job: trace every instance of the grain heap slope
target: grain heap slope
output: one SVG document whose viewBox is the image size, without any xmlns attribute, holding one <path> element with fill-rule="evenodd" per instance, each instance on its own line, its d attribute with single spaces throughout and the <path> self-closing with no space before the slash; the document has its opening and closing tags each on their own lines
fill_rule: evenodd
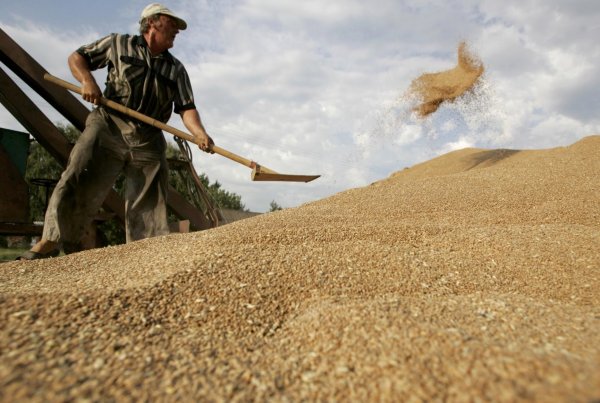
<svg viewBox="0 0 600 403">
<path fill-rule="evenodd" d="M 94 250 L 46 261 L 9 263 L 0 266 L 0 396 L 2 400 L 130 399 L 285 400 L 399 401 L 418 398 L 425 400 L 546 401 L 589 401 L 600 396 L 600 281 L 600 136 L 590 136 L 568 147 L 530 151 L 468 149 L 454 152 L 399 172 L 369 186 L 350 190 L 300 207 L 259 216 L 205 232 L 150 239 L 123 246 Z"/>
</svg>

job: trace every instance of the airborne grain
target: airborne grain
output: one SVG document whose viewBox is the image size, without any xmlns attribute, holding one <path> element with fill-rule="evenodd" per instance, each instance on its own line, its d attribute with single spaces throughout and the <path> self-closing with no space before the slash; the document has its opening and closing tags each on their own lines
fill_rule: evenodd
<svg viewBox="0 0 600 403">
<path fill-rule="evenodd" d="M 472 90 L 477 84 L 484 71 L 483 63 L 467 48 L 467 44 L 463 42 L 459 44 L 458 51 L 457 66 L 451 69 L 440 72 L 423 74 L 413 81 L 408 91 L 408 95 L 416 98 L 419 104 L 414 108 L 418 116 L 425 117 L 435 112 L 443 102 L 452 102 Z"/>
</svg>

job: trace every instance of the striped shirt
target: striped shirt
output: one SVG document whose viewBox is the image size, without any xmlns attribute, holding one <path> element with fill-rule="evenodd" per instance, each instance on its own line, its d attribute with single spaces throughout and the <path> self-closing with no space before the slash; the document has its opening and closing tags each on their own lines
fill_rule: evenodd
<svg viewBox="0 0 600 403">
<path fill-rule="evenodd" d="M 104 96 L 129 108 L 166 123 L 169 119 L 174 108 L 176 113 L 195 108 L 193 95 L 189 77 L 182 63 L 167 51 L 153 57 L 143 36 L 111 34 L 88 45 L 80 47 L 77 52 L 85 57 L 91 70 L 108 67 L 108 73 Z"/>
</svg>

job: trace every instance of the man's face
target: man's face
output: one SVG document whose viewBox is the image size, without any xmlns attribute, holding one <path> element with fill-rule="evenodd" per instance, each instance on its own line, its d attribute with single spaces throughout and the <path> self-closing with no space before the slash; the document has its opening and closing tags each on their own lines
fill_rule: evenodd
<svg viewBox="0 0 600 403">
<path fill-rule="evenodd" d="M 158 20 L 152 22 L 152 26 L 154 29 L 156 34 L 155 37 L 156 43 L 165 49 L 165 50 L 173 47 L 175 38 L 179 32 L 176 21 L 171 17 L 164 15 L 160 15 Z"/>
</svg>

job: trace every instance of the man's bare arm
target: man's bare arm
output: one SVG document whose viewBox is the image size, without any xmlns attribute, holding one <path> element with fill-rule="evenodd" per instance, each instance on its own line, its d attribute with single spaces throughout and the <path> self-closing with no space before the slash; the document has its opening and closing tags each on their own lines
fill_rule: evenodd
<svg viewBox="0 0 600 403">
<path fill-rule="evenodd" d="M 102 96 L 102 93 L 92 74 L 86 59 L 77 52 L 73 52 L 68 59 L 68 63 L 71 71 L 75 79 L 77 79 L 82 85 L 82 98 L 87 101 L 98 105 L 99 101 Z"/>
<path fill-rule="evenodd" d="M 196 139 L 196 141 L 200 149 L 207 152 L 210 152 L 210 148 L 214 143 L 211 137 L 207 133 L 203 125 L 199 114 L 197 109 L 189 109 L 181 112 L 181 117 L 183 122 L 186 127 Z"/>
</svg>

